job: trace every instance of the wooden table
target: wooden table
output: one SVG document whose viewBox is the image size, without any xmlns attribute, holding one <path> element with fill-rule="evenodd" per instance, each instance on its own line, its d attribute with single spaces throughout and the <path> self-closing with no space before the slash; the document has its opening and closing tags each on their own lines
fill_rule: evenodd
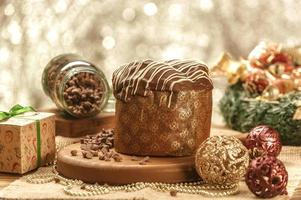
<svg viewBox="0 0 301 200">
<path fill-rule="evenodd" d="M 3 173 L 0 172 L 0 190 L 5 187 L 9 185 L 12 182 L 16 180 L 22 176 L 22 175 L 13 174 Z M 228 129 L 225 129 L 225 127 L 216 125 L 213 125 L 211 132 L 211 135 L 221 135 L 222 133 L 226 135 L 240 135 L 241 133 Z"/>
<path fill-rule="evenodd" d="M 10 174 L 4 173 L 0 173 L 0 190 L 7 186 L 12 182 L 16 180 L 22 176 L 20 175 Z"/>
<path fill-rule="evenodd" d="M 241 138 L 242 136 L 242 134 L 238 132 L 228 129 L 222 126 L 214 125 L 213 126 L 211 131 L 211 135 L 222 135 L 220 134 L 227 135 L 233 135 L 237 136 Z M 21 177 L 21 175 L 10 174 L 4 173 L 0 173 L 0 190 L 7 186 L 14 181 Z M 298 187 L 292 197 L 291 200 L 301 200 L 301 182 Z"/>
</svg>

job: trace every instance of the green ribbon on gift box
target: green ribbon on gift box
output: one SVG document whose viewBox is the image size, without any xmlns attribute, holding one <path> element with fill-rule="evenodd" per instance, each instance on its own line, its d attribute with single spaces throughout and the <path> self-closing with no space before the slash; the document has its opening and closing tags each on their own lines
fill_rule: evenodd
<svg viewBox="0 0 301 200">
<path fill-rule="evenodd" d="M 0 112 L 0 121 L 6 120 L 12 117 L 23 118 L 28 119 L 29 116 L 19 116 L 21 115 L 28 112 L 36 112 L 36 111 L 33 107 L 29 106 L 26 106 L 24 107 L 18 104 L 17 104 L 10 109 L 9 112 L 1 111 Z M 37 166 L 39 167 L 41 164 L 41 141 L 40 126 L 40 122 L 39 120 L 35 120 L 36 127 L 37 133 Z"/>
</svg>

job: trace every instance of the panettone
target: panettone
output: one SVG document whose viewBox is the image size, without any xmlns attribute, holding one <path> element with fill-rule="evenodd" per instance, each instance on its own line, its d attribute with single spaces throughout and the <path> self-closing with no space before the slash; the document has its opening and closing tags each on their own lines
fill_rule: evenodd
<svg viewBox="0 0 301 200">
<path fill-rule="evenodd" d="M 192 155 L 195 151 L 199 144 L 209 137 L 210 131 L 212 107 L 212 92 L 213 86 L 208 74 L 208 69 L 205 64 L 193 61 L 172 60 L 164 62 L 158 62 L 149 60 L 138 62 L 133 62 L 125 65 L 116 70 L 113 75 L 113 89 L 116 100 L 115 150 L 121 153 L 133 155 L 172 156 L 183 156 Z"/>
</svg>

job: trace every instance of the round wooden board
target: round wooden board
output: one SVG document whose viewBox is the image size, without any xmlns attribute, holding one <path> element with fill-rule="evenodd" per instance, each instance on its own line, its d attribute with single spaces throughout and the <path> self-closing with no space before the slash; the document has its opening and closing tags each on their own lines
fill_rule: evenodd
<svg viewBox="0 0 301 200">
<path fill-rule="evenodd" d="M 194 168 L 194 156 L 186 157 L 150 157 L 149 161 L 144 165 L 139 165 L 139 161 L 132 161 L 132 156 L 125 155 L 121 154 L 122 158 L 122 162 L 108 161 L 99 160 L 97 156 L 90 159 L 86 159 L 82 157 L 80 150 L 80 143 L 75 143 L 77 144 L 70 145 L 64 148 L 58 153 L 57 162 L 57 169 L 60 174 L 68 178 L 81 180 L 87 183 L 98 183 L 102 184 L 105 183 L 113 185 L 126 184 L 137 182 L 156 182 L 173 183 L 195 181 L 200 179 Z M 78 150 L 78 156 L 71 156 L 70 151 L 72 150 Z"/>
</svg>

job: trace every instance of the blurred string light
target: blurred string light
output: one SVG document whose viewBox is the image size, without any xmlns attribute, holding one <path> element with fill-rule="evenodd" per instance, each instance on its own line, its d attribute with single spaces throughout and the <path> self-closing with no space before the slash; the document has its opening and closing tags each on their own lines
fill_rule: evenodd
<svg viewBox="0 0 301 200">
<path fill-rule="evenodd" d="M 134 20 L 134 19 L 136 15 L 136 13 L 134 9 L 132 8 L 128 8 L 124 9 L 122 13 L 123 19 L 127 21 L 131 21 Z"/>
<path fill-rule="evenodd" d="M 68 4 L 67 6 L 67 1 L 63 0 L 59 0 L 55 3 L 57 4 L 54 4 L 54 8 L 57 13 L 62 13 L 66 11 Z"/>
<path fill-rule="evenodd" d="M 164 51 L 162 56 L 164 60 L 177 59 L 182 59 L 184 55 L 184 47 L 182 47 L 178 45 L 171 45 L 167 47 Z"/>
<path fill-rule="evenodd" d="M 300 27 L 301 19 L 298 14 L 298 10 L 301 10 L 301 1 L 290 1 L 275 0 L 268 7 L 264 1 L 256 0 L 230 0 L 226 1 L 206 0 L 193 0 L 189 1 L 177 0 L 164 1 L 152 0 L 141 0 L 137 1 L 127 0 L 42 0 L 22 0 L 18 1 L 0 1 L 1 26 L 0 31 L 0 77 L 5 76 L 5 79 L 0 79 L 0 91 L 5 91 L 5 95 L 0 95 L 0 108 L 4 107 L 9 108 L 12 104 L 25 102 L 35 106 L 47 106 L 50 102 L 44 95 L 41 88 L 40 77 L 45 64 L 53 57 L 59 54 L 68 52 L 77 53 L 101 67 L 109 80 L 114 70 L 119 66 L 130 61 L 149 58 L 157 60 L 164 60 L 177 58 L 203 60 L 213 65 L 223 50 L 231 51 L 234 57 L 245 56 L 259 40 L 269 38 L 278 42 L 282 42 L 292 45 L 300 43 L 301 28 Z M 277 15 L 270 15 L 276 11 Z"/>
<path fill-rule="evenodd" d="M 111 36 L 107 36 L 103 39 L 102 44 L 106 50 L 107 48 L 108 50 L 114 48 L 115 44 L 115 39 Z"/>
<path fill-rule="evenodd" d="M 13 15 L 15 11 L 15 8 L 14 7 L 11 3 L 7 5 L 4 10 L 4 15 L 9 16 Z"/>
<path fill-rule="evenodd" d="M 155 3 L 151 2 L 147 3 L 146 3 L 143 8 L 144 13 L 149 16 L 151 16 L 155 15 L 158 11 L 157 5 Z"/>
<path fill-rule="evenodd" d="M 9 50 L 5 47 L 1 47 L 3 48 L 0 48 L 0 63 L 5 63 L 5 60 L 6 62 L 9 58 L 10 54 Z"/>
<path fill-rule="evenodd" d="M 201 0 L 199 1 L 199 5 L 201 9 L 202 10 L 208 12 L 209 12 L 214 9 L 214 4 L 212 0 Z"/>
<path fill-rule="evenodd" d="M 11 43 L 16 45 L 20 43 L 22 38 L 22 35 L 21 28 L 18 22 L 14 20 L 12 20 L 8 26 L 7 29 L 8 34 L 10 35 L 10 39 Z"/>
<path fill-rule="evenodd" d="M 168 9 L 169 15 L 172 19 L 180 19 L 182 17 L 183 11 L 183 6 L 181 4 L 177 3 L 173 4 L 171 4 Z"/>
</svg>

